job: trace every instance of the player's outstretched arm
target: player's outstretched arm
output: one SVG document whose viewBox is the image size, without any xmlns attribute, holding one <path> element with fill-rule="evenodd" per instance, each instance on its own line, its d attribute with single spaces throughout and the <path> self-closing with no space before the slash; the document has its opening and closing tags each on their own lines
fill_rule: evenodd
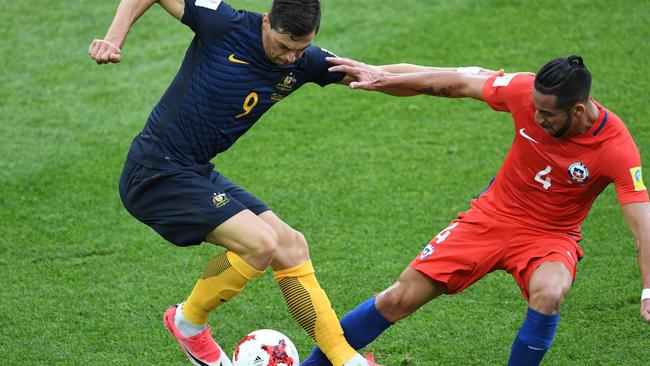
<svg viewBox="0 0 650 366">
<path fill-rule="evenodd" d="M 393 64 L 378 66 L 383 70 L 392 73 L 398 73 L 396 74 L 407 73 L 436 72 L 442 71 L 457 72 L 469 74 L 473 74 L 491 76 L 500 76 L 504 75 L 503 69 L 497 71 L 474 66 L 466 67 L 439 67 L 425 66 L 403 63 L 398 64 Z"/>
<path fill-rule="evenodd" d="M 346 74 L 346 79 L 350 81 L 349 86 L 353 89 L 360 89 L 372 91 L 378 91 L 397 96 L 409 96 L 422 94 L 436 96 L 456 98 L 461 97 L 469 97 L 483 101 L 482 90 L 484 82 L 491 76 L 503 72 L 487 72 L 481 75 L 479 67 L 479 73 L 467 73 L 457 69 L 439 69 L 439 71 L 427 71 L 395 73 L 387 70 L 397 71 L 394 64 L 383 67 L 368 65 L 364 63 L 344 58 L 328 58 L 327 61 L 335 65 L 329 69 L 333 72 L 342 72 Z"/>
<path fill-rule="evenodd" d="M 622 206 L 622 210 L 629 228 L 635 238 L 637 251 L 638 262 L 642 278 L 642 284 L 644 289 L 650 289 L 650 203 L 646 202 L 640 203 L 631 203 Z M 641 301 L 641 305 L 640 312 L 646 323 L 650 324 L 650 298 Z"/>
<path fill-rule="evenodd" d="M 145 13 L 155 2 L 159 2 L 165 9 L 169 13 L 180 20 L 184 11 L 184 0 L 122 0 L 119 5 L 112 23 L 104 39 L 94 39 L 91 43 L 88 50 L 89 55 L 97 64 L 116 63 L 121 62 L 121 49 L 126 39 L 128 33 L 131 27 L 141 15 Z"/>
</svg>

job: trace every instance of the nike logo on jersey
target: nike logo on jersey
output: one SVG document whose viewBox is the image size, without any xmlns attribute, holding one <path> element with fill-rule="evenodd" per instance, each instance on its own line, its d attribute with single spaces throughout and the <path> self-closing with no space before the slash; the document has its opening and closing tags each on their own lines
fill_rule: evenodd
<svg viewBox="0 0 650 366">
<path fill-rule="evenodd" d="M 535 143 L 538 144 L 538 142 L 524 132 L 525 128 L 523 128 L 519 130 L 519 134 L 526 139 Z"/>
<path fill-rule="evenodd" d="M 228 60 L 234 63 L 246 64 L 250 64 L 248 62 L 240 60 L 235 57 L 235 54 L 231 54 L 228 58 Z"/>
</svg>

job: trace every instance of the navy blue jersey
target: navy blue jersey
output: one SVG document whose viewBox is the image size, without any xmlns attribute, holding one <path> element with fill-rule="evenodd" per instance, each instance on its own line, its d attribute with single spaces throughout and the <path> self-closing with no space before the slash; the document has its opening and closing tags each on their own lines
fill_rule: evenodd
<svg viewBox="0 0 650 366">
<path fill-rule="evenodd" d="M 299 60 L 289 65 L 276 65 L 268 59 L 263 48 L 261 30 L 263 15 L 242 10 L 235 10 L 225 3 L 215 0 L 185 0 L 185 11 L 182 21 L 196 33 L 188 49 L 181 67 L 171 85 L 151 113 L 143 130 L 133 141 L 128 157 L 143 165 L 154 167 L 162 167 L 171 164 L 190 165 L 205 164 L 219 153 L 226 150 L 254 124 L 269 108 L 307 82 L 314 82 L 322 86 L 340 81 L 344 75 L 330 73 L 324 57 L 333 56 L 330 52 L 312 45 L 307 48 Z"/>
</svg>

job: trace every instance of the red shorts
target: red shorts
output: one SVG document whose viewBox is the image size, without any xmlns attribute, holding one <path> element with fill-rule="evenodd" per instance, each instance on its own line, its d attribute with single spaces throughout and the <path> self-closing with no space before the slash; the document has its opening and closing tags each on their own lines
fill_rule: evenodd
<svg viewBox="0 0 650 366">
<path fill-rule="evenodd" d="M 578 260 L 582 257 L 583 253 L 577 242 L 576 238 L 568 234 L 544 231 L 516 224 L 498 221 L 487 216 L 479 210 L 472 209 L 459 214 L 459 219 L 452 221 L 450 225 L 436 236 L 412 262 L 410 267 L 424 274 L 433 280 L 446 286 L 449 294 L 458 293 L 491 272 L 497 270 L 505 270 L 513 276 L 525 298 L 529 301 L 528 282 L 533 272 L 544 262 L 563 262 L 575 280 Z"/>
</svg>

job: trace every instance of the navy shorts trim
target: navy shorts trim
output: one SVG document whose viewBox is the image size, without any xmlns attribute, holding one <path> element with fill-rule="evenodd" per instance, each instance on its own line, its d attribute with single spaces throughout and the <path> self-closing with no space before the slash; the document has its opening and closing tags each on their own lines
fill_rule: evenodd
<svg viewBox="0 0 650 366">
<path fill-rule="evenodd" d="M 208 233 L 230 218 L 243 210 L 248 209 L 258 215 L 270 209 L 262 201 L 215 171 L 212 164 L 197 165 L 189 167 L 177 166 L 164 169 L 157 169 L 143 166 L 127 158 L 120 180 L 119 189 L 121 200 L 128 212 L 137 219 L 151 227 L 166 240 L 178 246 L 198 245 L 203 242 Z"/>
</svg>

